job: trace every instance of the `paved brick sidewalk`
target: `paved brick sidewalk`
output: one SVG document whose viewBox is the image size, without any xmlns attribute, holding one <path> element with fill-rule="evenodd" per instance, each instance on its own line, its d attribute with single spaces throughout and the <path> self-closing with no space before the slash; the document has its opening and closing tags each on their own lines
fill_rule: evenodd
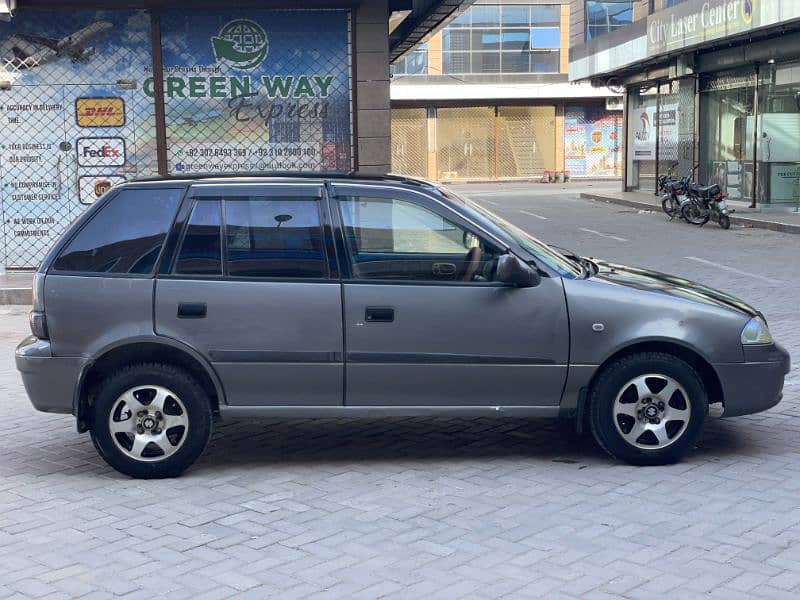
<svg viewBox="0 0 800 600">
<path fill-rule="evenodd" d="M 0 597 L 94 598 L 111 597 L 227 598 L 237 594 L 253 598 L 506 597 L 649 598 L 675 590 L 682 597 L 795 598 L 800 590 L 800 431 L 796 393 L 774 411 L 758 416 L 712 423 L 699 449 L 683 464 L 666 468 L 634 468 L 609 462 L 588 439 L 578 438 L 567 425 L 536 421 L 417 419 L 236 423 L 221 426 L 203 460 L 180 480 L 138 482 L 115 474 L 97 457 L 88 437 L 75 435 L 72 418 L 34 413 L 28 404 L 9 357 L 14 343 L 25 331 L 25 313 L 19 307 L 0 308 L 0 410 Z"/>
</svg>

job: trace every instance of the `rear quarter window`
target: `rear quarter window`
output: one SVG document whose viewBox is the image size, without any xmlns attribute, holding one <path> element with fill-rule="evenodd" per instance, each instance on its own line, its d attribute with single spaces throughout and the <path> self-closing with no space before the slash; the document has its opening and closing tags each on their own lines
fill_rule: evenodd
<svg viewBox="0 0 800 600">
<path fill-rule="evenodd" d="M 65 272 L 151 274 L 182 197 L 183 189 L 149 189 L 124 189 L 103 206 L 67 245 L 53 263 L 53 270 Z"/>
</svg>

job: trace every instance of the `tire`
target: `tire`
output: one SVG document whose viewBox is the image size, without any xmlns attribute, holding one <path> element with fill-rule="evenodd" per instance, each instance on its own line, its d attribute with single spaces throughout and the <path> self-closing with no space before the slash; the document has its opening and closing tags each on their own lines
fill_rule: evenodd
<svg viewBox="0 0 800 600">
<path fill-rule="evenodd" d="M 707 211 L 703 215 L 701 212 L 695 201 L 686 201 L 681 207 L 681 216 L 688 223 L 701 226 L 708 222 L 709 218 Z"/>
<path fill-rule="evenodd" d="M 650 352 L 627 356 L 616 361 L 603 370 L 593 385 L 589 395 L 589 417 L 590 427 L 597 442 L 610 456 L 633 465 L 665 465 L 677 462 L 693 447 L 702 431 L 708 411 L 708 399 L 703 383 L 696 371 L 686 362 L 670 354 Z M 652 411 L 654 419 L 648 421 L 646 411 Z M 642 385 L 650 396 L 641 397 Z M 668 392 L 667 385 L 673 385 L 672 392 Z"/>
<path fill-rule="evenodd" d="M 726 230 L 730 229 L 731 223 L 730 224 L 730 219 L 728 215 L 720 215 L 719 218 L 719 225 L 722 229 Z"/>
<path fill-rule="evenodd" d="M 672 220 L 679 212 L 675 202 L 671 195 L 666 195 L 662 198 L 662 202 L 661 204 L 663 212 Z"/>
<path fill-rule="evenodd" d="M 102 458 L 113 468 L 128 476 L 145 479 L 175 477 L 182 473 L 197 460 L 207 445 L 212 429 L 212 412 L 209 398 L 197 381 L 181 369 L 160 363 L 133 364 L 120 370 L 102 382 L 95 393 L 91 436 L 94 444 Z"/>
</svg>

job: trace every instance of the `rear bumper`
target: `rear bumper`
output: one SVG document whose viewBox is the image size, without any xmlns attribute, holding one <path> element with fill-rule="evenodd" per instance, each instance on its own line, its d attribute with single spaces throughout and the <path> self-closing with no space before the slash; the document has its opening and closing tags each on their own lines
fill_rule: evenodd
<svg viewBox="0 0 800 600">
<path fill-rule="evenodd" d="M 50 342 L 32 336 L 25 339 L 18 345 L 15 355 L 17 369 L 20 371 L 24 386 L 31 402 L 36 409 L 43 412 L 72 414 L 74 393 L 85 360 L 79 357 L 53 357 Z"/>
<path fill-rule="evenodd" d="M 791 364 L 790 355 L 782 346 L 775 344 L 769 346 L 745 348 L 745 363 L 713 365 L 722 384 L 724 411 L 722 417 L 730 417 L 756 413 L 770 409 L 779 403 L 782 398 L 785 375 L 790 371 Z"/>
</svg>

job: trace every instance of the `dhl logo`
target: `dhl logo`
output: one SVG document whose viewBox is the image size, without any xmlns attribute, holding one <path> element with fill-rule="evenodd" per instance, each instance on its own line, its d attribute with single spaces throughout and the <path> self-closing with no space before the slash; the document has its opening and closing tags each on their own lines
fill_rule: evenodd
<svg viewBox="0 0 800 600">
<path fill-rule="evenodd" d="M 83 127 L 120 127 L 124 125 L 126 120 L 125 111 L 125 104 L 123 98 L 76 98 L 76 118 L 78 126 Z"/>
</svg>

